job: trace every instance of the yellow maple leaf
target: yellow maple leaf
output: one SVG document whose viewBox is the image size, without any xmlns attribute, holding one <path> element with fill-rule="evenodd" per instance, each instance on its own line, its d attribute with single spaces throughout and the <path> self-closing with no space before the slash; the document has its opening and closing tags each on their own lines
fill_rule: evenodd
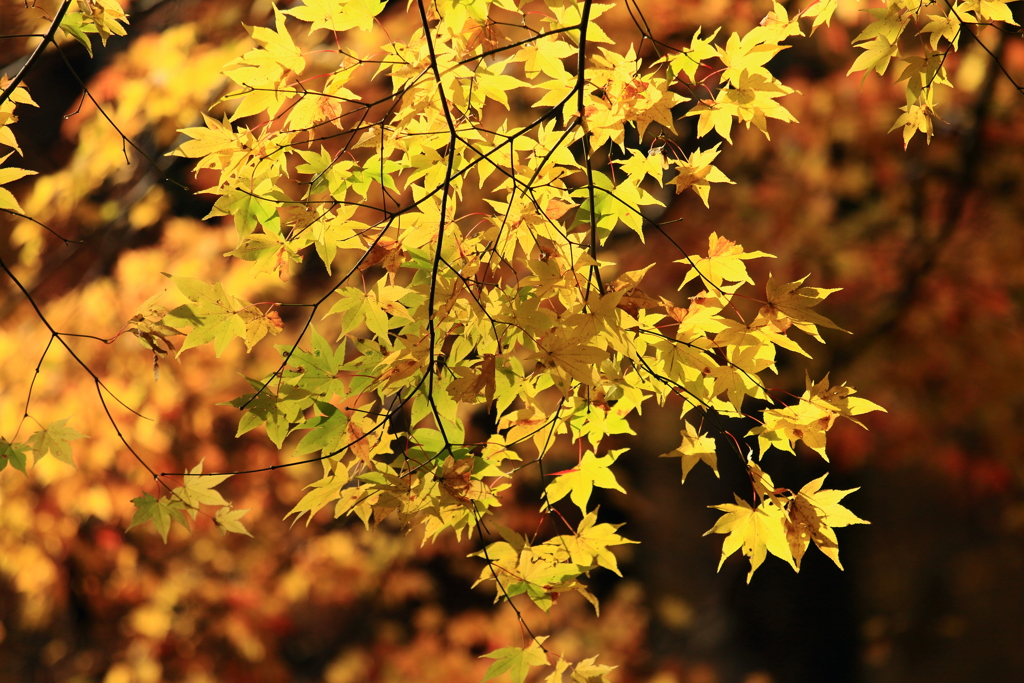
<svg viewBox="0 0 1024 683">
<path fill-rule="evenodd" d="M 855 72 L 874 69 L 879 75 L 883 75 L 892 57 L 897 55 L 898 45 L 884 36 L 878 36 L 870 41 L 855 46 L 865 50 L 855 61 L 847 73 L 849 75 Z"/>
<path fill-rule="evenodd" d="M 714 439 L 704 434 L 700 434 L 692 424 L 686 422 L 684 428 L 680 433 L 682 437 L 682 442 L 679 447 L 668 453 L 663 454 L 659 457 L 681 457 L 682 474 L 681 483 L 685 483 L 685 478 L 697 462 L 704 461 L 714 472 L 716 477 L 720 477 L 717 465 L 717 453 Z"/>
<path fill-rule="evenodd" d="M 688 264 L 692 266 L 683 279 L 680 288 L 695 278 L 699 277 L 716 288 L 721 288 L 723 282 L 745 282 L 753 285 L 753 281 L 748 274 L 744 262 L 749 259 L 765 257 L 774 258 L 774 256 L 761 251 L 745 252 L 742 246 L 713 232 L 709 237 L 709 245 L 708 256 L 695 259 L 680 259 L 675 262 Z"/>
<path fill-rule="evenodd" d="M 790 326 L 794 326 L 822 342 L 816 326 L 820 325 L 829 328 L 847 332 L 829 319 L 811 310 L 839 288 L 827 289 L 801 286 L 807 276 L 791 283 L 776 285 L 770 273 L 766 287 L 767 302 L 758 313 L 758 321 L 766 322 L 778 332 L 785 333 Z"/>
<path fill-rule="evenodd" d="M 12 167 L 0 167 L 0 186 L 4 185 L 29 175 L 35 175 L 37 171 Z M 0 187 L 0 210 L 12 211 L 20 214 L 24 214 L 24 211 L 12 193 L 5 188 Z M 11 152 L 0 158 L 0 166 L 14 153 Z"/>
<path fill-rule="evenodd" d="M 687 112 L 685 116 L 699 116 L 698 123 L 698 139 L 713 130 L 731 144 L 731 130 L 733 119 L 738 115 L 738 107 L 734 104 L 706 99 L 702 99 Z"/>
<path fill-rule="evenodd" d="M 808 375 L 806 379 L 806 389 L 801 400 L 813 402 L 835 412 L 859 425 L 865 427 L 853 416 L 876 411 L 887 412 L 883 407 L 860 397 L 852 395 L 856 393 L 855 389 L 844 384 L 829 387 L 829 377 L 827 373 L 819 383 L 812 383 Z"/>
<path fill-rule="evenodd" d="M 724 173 L 711 163 L 719 154 L 720 143 L 708 150 L 697 150 L 685 160 L 673 160 L 670 165 L 679 172 L 670 183 L 676 186 L 676 194 L 680 194 L 686 189 L 692 189 L 702 200 L 707 208 L 709 205 L 708 197 L 711 183 L 722 183 L 735 184 Z"/>
<path fill-rule="evenodd" d="M 534 356 L 542 365 L 550 369 L 552 378 L 557 386 L 568 396 L 571 390 L 572 380 L 596 387 L 600 382 L 600 377 L 597 371 L 597 365 L 608 357 L 607 351 L 588 345 L 587 340 L 570 330 L 563 328 L 557 328 L 554 332 L 546 336 L 538 342 L 539 350 Z"/>
<path fill-rule="evenodd" d="M 744 72 L 751 74 L 759 74 L 767 78 L 773 78 L 765 66 L 773 57 L 788 46 L 763 42 L 769 36 L 758 33 L 756 29 L 741 39 L 738 34 L 733 33 L 728 40 L 725 48 L 718 47 L 719 56 L 726 67 L 722 75 L 723 80 L 727 81 L 734 86 L 738 84 Z"/>
<path fill-rule="evenodd" d="M 532 80 L 542 73 L 554 79 L 570 79 L 569 75 L 563 64 L 562 60 L 568 57 L 577 55 L 578 49 L 556 35 L 549 35 L 538 39 L 534 43 L 523 46 L 517 50 L 511 60 L 524 62 L 524 69 L 526 77 Z"/>
<path fill-rule="evenodd" d="M 324 29 L 335 31 L 345 31 L 356 28 L 369 32 L 373 27 L 373 19 L 383 11 L 386 3 L 380 0 L 303 0 L 303 5 L 282 12 L 303 21 L 312 22 L 311 30 Z"/>
<path fill-rule="evenodd" d="M 770 553 L 784 560 L 796 569 L 795 562 L 786 537 L 784 525 L 786 514 L 769 500 L 764 500 L 755 509 L 735 495 L 736 503 L 709 506 L 725 513 L 705 535 L 712 533 L 728 534 L 724 541 L 719 567 L 719 571 L 727 558 L 738 550 L 750 559 L 751 567 L 747 577 L 748 584 L 754 573 Z"/>
<path fill-rule="evenodd" d="M 795 563 L 795 567 L 798 571 L 803 556 L 811 541 L 842 570 L 843 568 L 838 556 L 838 543 L 833 529 L 854 524 L 869 524 L 871 523 L 858 517 L 838 502 L 858 488 L 843 490 L 820 490 L 827 474 L 804 486 L 789 503 L 785 523 L 786 538 Z"/>
</svg>

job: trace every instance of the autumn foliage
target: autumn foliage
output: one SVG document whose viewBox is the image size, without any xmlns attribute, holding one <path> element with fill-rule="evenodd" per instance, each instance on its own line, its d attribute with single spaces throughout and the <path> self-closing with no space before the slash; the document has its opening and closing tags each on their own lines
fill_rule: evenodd
<svg viewBox="0 0 1024 683">
<path fill-rule="evenodd" d="M 129 539 L 154 529 L 165 544 L 177 527 L 251 536 L 247 512 L 269 508 L 244 488 L 273 471 L 288 482 L 287 507 L 277 538 L 308 538 L 312 519 L 356 519 L 363 531 L 401 540 L 394 557 L 428 543 L 472 558 L 475 580 L 512 605 L 521 637 L 486 647 L 484 676 L 604 682 L 613 668 L 587 648 L 554 648 L 529 617 L 573 593 L 600 610 L 594 584 L 600 572 L 620 573 L 619 560 L 632 544 L 628 527 L 607 518 L 597 501 L 609 490 L 633 496 L 620 472 L 644 407 L 672 410 L 677 444 L 660 456 L 680 459 L 682 483 L 705 466 L 717 477 L 726 457 L 747 476 L 707 533 L 724 535 L 719 568 L 737 551 L 749 560 L 748 583 L 770 553 L 798 571 L 812 544 L 840 568 L 838 528 L 868 523 L 845 505 L 850 490 L 824 488 L 827 476 L 775 483 L 769 472 L 800 449 L 828 463 L 826 440 L 834 426 L 883 409 L 826 372 L 805 378 L 803 393 L 772 385 L 780 367 L 810 356 L 808 343 L 846 335 L 828 304 L 838 289 L 771 274 L 767 252 L 740 246 L 726 227 L 707 233 L 699 253 L 684 248 L 666 206 L 689 189 L 707 210 L 729 177 L 720 166 L 743 129 L 765 137 L 796 120 L 786 104 L 803 95 L 777 77 L 772 61 L 794 43 L 831 26 L 836 0 L 772 6 L 760 22 L 735 31 L 705 26 L 672 43 L 645 19 L 642 5 L 569 0 L 551 2 L 416 0 L 394 8 L 376 0 L 308 0 L 271 13 L 243 37 L 211 47 L 191 24 L 148 37 L 123 53 L 107 97 L 90 86 L 91 115 L 77 131 L 82 147 L 66 168 L 44 175 L 11 164 L 24 155 L 17 124 L 39 108 L 37 90 L 4 79 L 0 109 L 0 210 L 9 215 L 16 261 L 2 266 L 36 316 L 27 352 L 38 358 L 37 376 L 76 372 L 97 397 L 85 407 L 59 388 L 25 376 L 4 398 L 0 466 L 75 492 L 75 477 L 116 467 L 130 473 L 115 493 L 134 504 Z M 1007 4 L 998 0 L 935 6 L 897 0 L 875 10 L 852 43 L 860 52 L 848 72 L 897 70 L 907 103 L 892 117 L 906 147 L 918 132 L 930 142 L 941 114 L 940 87 L 952 85 L 945 67 L 965 32 L 989 21 L 1015 25 Z M 138 250 L 119 259 L 116 305 L 109 289 L 82 289 L 79 300 L 40 308 L 34 288 L 55 231 L 93 193 L 134 173 L 148 174 L 128 212 L 105 203 L 80 216 L 80 238 L 117 226 L 125 235 L 158 225 L 173 193 L 198 192 L 210 230 L 181 218 L 167 221 L 162 252 Z M 133 27 L 114 0 L 87 0 L 39 19 L 62 53 L 74 43 L 92 53 Z M 139 681 L 159 679 L 157 660 L 142 647 L 119 670 Z M 262 646 L 246 626 L 225 620 L 225 636 L 255 661 Z M 113 490 L 82 499 L 80 514 L 115 521 Z M 225 435 L 210 413 L 231 416 L 238 457 L 226 457 L 210 444 Z M 106 456 L 84 462 L 73 448 L 110 427 Z M 88 355 L 82 344 L 123 349 L 133 336 L 145 355 Z M 639 251 L 650 239 L 663 253 L 639 265 L 622 256 L 624 243 Z M 29 561 L 35 546 L 8 535 L 11 565 Z M 156 641 L 170 630 L 143 614 L 135 626 Z M 330 532 L 331 543 L 365 546 L 388 542 Z M 523 525 L 524 492 L 532 492 L 537 527 Z M 316 586 L 296 574 L 283 592 L 310 593 Z M 27 513 L 26 504 L 4 513 L 12 530 Z M 185 445 L 176 432 L 187 428 L 208 441 Z M 168 170 L 185 159 L 192 165 L 176 180 Z M 87 320 L 74 319 L 73 310 L 101 310 Z M 52 459 L 84 471 L 60 474 Z M 193 414 L 181 406 L 201 399 L 205 408 Z M 203 544 L 210 559 L 225 551 Z"/>
</svg>

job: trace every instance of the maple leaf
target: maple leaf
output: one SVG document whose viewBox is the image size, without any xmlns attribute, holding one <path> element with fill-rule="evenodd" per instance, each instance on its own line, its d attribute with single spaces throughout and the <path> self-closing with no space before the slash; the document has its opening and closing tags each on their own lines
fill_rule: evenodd
<svg viewBox="0 0 1024 683">
<path fill-rule="evenodd" d="M 188 521 L 182 511 L 182 503 L 176 499 L 156 498 L 147 492 L 142 496 L 131 500 L 137 508 L 126 531 L 149 521 L 152 522 L 166 544 L 172 520 L 189 529 Z"/>
<path fill-rule="evenodd" d="M 571 678 L 573 683 L 608 683 L 607 674 L 618 667 L 607 665 L 596 665 L 597 655 L 586 659 L 577 664 L 573 669 Z"/>
<path fill-rule="evenodd" d="M 324 29 L 335 31 L 345 31 L 355 28 L 365 31 L 372 31 L 374 18 L 382 12 L 386 4 L 383 0 L 303 0 L 303 4 L 282 12 L 300 20 L 313 23 L 310 30 Z"/>
<path fill-rule="evenodd" d="M 773 9 L 766 14 L 755 28 L 750 31 L 745 38 L 748 42 L 758 42 L 771 45 L 780 43 L 792 36 L 802 36 L 803 32 L 799 25 L 800 14 L 790 19 L 785 7 L 777 2 L 773 2 Z"/>
<path fill-rule="evenodd" d="M 297 75 L 301 74 L 305 67 L 305 60 L 298 46 L 296 46 L 287 29 L 283 12 L 273 5 L 275 17 L 275 30 L 262 26 L 252 27 L 246 27 L 253 39 L 262 46 L 266 58 L 279 65 L 284 69 L 293 71 Z M 257 63 L 266 63 L 262 54 Z M 253 50 L 247 57 L 258 51 Z M 253 85 L 248 82 L 241 85 Z"/>
<path fill-rule="evenodd" d="M 120 25 L 129 23 L 123 10 L 116 0 L 78 0 L 78 6 L 82 15 L 81 30 L 88 32 L 94 32 L 100 35 L 102 44 L 106 46 L 108 38 L 112 35 L 122 36 L 126 35 L 126 29 Z"/>
<path fill-rule="evenodd" d="M 844 384 L 830 387 L 828 374 L 818 383 L 812 383 L 808 375 L 805 380 L 806 390 L 802 397 L 803 400 L 820 404 L 825 404 L 827 408 L 835 411 L 840 415 L 863 427 L 865 426 L 853 417 L 875 411 L 887 412 L 885 408 L 863 398 L 855 396 L 856 390 Z"/>
<path fill-rule="evenodd" d="M 795 566 L 798 571 L 801 561 L 811 541 L 842 570 L 843 568 L 838 556 L 838 543 L 833 529 L 854 524 L 868 524 L 871 523 L 858 517 L 839 502 L 847 495 L 859 489 L 841 490 L 820 490 L 827 474 L 810 482 L 802 488 L 790 502 L 787 511 L 788 515 L 785 525 L 787 540 L 795 562 Z"/>
<path fill-rule="evenodd" d="M 124 331 L 131 331 L 143 347 L 154 352 L 154 369 L 160 357 L 175 349 L 174 343 L 168 338 L 184 334 L 178 330 L 163 323 L 163 319 L 169 311 L 163 306 L 157 305 L 156 301 L 162 296 L 163 292 L 159 292 L 146 300 L 124 326 Z"/>
<path fill-rule="evenodd" d="M 85 47 L 90 57 L 94 57 L 91 41 L 86 30 L 85 21 L 85 17 L 80 11 L 68 11 L 64 15 L 60 23 L 60 29 L 66 34 L 76 39 L 79 43 Z M 90 27 L 94 29 L 90 32 L 96 32 L 94 27 Z"/>
<path fill-rule="evenodd" d="M 0 472 L 7 467 L 8 463 L 14 468 L 26 475 L 27 451 L 30 449 L 28 444 L 7 441 L 5 438 L 0 437 Z"/>
<path fill-rule="evenodd" d="M 605 523 L 597 524 L 598 509 L 596 509 L 586 514 L 579 524 L 575 534 L 557 536 L 546 543 L 567 549 L 572 563 L 582 566 L 596 565 L 610 570 L 621 576 L 615 555 L 609 550 L 609 546 L 638 543 L 625 538 L 615 533 L 623 524 L 614 525 Z"/>
<path fill-rule="evenodd" d="M 838 6 L 838 0 L 817 0 L 805 9 L 802 13 L 804 17 L 813 18 L 811 34 L 822 24 L 830 27 L 830 21 L 834 13 Z"/>
<path fill-rule="evenodd" d="M 624 100 L 622 104 L 626 107 L 627 115 L 633 119 L 641 139 L 649 125 L 655 122 L 659 123 L 671 132 L 675 133 L 674 122 L 674 117 L 671 110 L 676 105 L 690 100 L 668 89 L 669 83 L 666 79 L 655 78 L 650 81 L 638 81 L 645 87 L 641 89 L 632 84 L 631 90 L 636 91 L 636 95 Z M 624 91 L 624 96 L 632 94 Z"/>
<path fill-rule="evenodd" d="M 652 150 L 645 154 L 639 150 L 631 149 L 629 159 L 625 161 L 616 161 L 620 167 L 632 180 L 635 185 L 639 184 L 648 175 L 661 185 L 667 162 L 665 156 L 659 151 Z"/>
<path fill-rule="evenodd" d="M 269 331 L 275 333 L 281 331 L 280 318 L 273 320 L 268 316 L 250 309 L 247 305 L 226 293 L 221 282 L 211 285 L 193 278 L 170 276 L 178 289 L 193 303 L 180 306 L 169 312 L 163 321 L 171 327 L 192 326 L 178 353 L 179 357 L 185 350 L 213 341 L 218 358 L 233 338 L 240 337 L 245 340 L 250 351 L 253 344 Z"/>
<path fill-rule="evenodd" d="M 235 132 L 226 115 L 222 121 L 217 121 L 204 113 L 203 116 L 206 126 L 179 129 L 178 133 L 182 133 L 192 138 L 182 143 L 178 148 L 167 154 L 171 156 L 202 159 L 196 166 L 197 171 L 203 168 L 221 168 L 228 164 L 245 136 L 245 132 Z"/>
<path fill-rule="evenodd" d="M 513 574 L 514 579 L 507 587 L 506 591 L 509 598 L 525 593 L 541 610 L 548 611 L 553 604 L 555 594 L 571 590 L 578 591 L 582 586 L 575 580 L 588 568 L 564 561 L 564 549 L 545 544 L 538 546 L 527 547 L 522 550 Z"/>
<path fill-rule="evenodd" d="M 344 412 L 329 404 L 324 406 L 325 414 L 321 416 L 316 416 L 308 420 L 296 429 L 310 430 L 302 438 L 296 446 L 293 455 L 298 456 L 317 451 L 326 454 L 339 450 L 346 431 L 348 419 Z"/>
<path fill-rule="evenodd" d="M 726 68 L 721 77 L 734 86 L 738 84 L 744 73 L 751 74 L 757 74 L 769 79 L 773 78 L 765 66 L 776 54 L 789 47 L 770 42 L 763 42 L 767 36 L 760 34 L 757 28 L 741 39 L 737 33 L 733 33 L 729 38 L 725 47 L 718 47 L 719 55 Z"/>
<path fill-rule="evenodd" d="M 734 103 L 705 99 L 701 99 L 686 114 L 686 116 L 699 116 L 697 134 L 699 139 L 713 130 L 731 144 L 731 130 L 733 121 L 738 115 L 738 108 Z"/>
<path fill-rule="evenodd" d="M 783 85 L 769 75 L 744 71 L 740 75 L 734 87 L 720 90 L 716 99 L 719 102 L 734 107 L 734 115 L 748 127 L 752 123 L 770 140 L 767 128 L 767 119 L 772 118 L 786 122 L 796 122 L 795 117 L 784 107 L 774 100 L 779 97 L 797 92 Z"/>
<path fill-rule="evenodd" d="M 551 474 L 557 477 L 545 489 L 546 500 L 545 507 L 552 505 L 569 494 L 572 502 L 586 515 L 586 507 L 594 486 L 625 492 L 609 468 L 625 449 L 612 450 L 605 456 L 599 458 L 590 450 L 586 451 L 576 468 Z"/>
<path fill-rule="evenodd" d="M 774 283 L 773 275 L 769 274 L 766 290 L 768 303 L 759 310 L 758 317 L 759 321 L 768 323 L 772 328 L 781 333 L 785 333 L 793 325 L 823 343 L 816 326 L 820 325 L 829 328 L 847 332 L 830 320 L 811 310 L 839 288 L 827 289 L 801 286 L 808 276 L 794 282 L 778 285 Z"/>
<path fill-rule="evenodd" d="M 735 184 L 726 175 L 711 163 L 719 154 L 720 143 L 708 150 L 697 150 L 684 161 L 678 160 L 673 160 L 670 165 L 677 170 L 677 176 L 669 183 L 676 186 L 676 194 L 680 194 L 687 188 L 692 189 L 702 200 L 707 208 L 709 206 L 708 197 L 710 189 L 710 183 L 722 183 Z"/>
<path fill-rule="evenodd" d="M 250 509 L 233 509 L 229 506 L 219 508 L 214 519 L 215 525 L 222 535 L 226 535 L 228 532 L 241 534 L 252 537 L 240 520 Z"/>
<path fill-rule="evenodd" d="M 774 256 L 761 251 L 745 252 L 743 247 L 713 232 L 709 237 L 708 256 L 695 259 L 681 259 L 674 262 L 689 264 L 691 268 L 684 277 L 680 285 L 680 289 L 687 283 L 698 277 L 709 283 L 714 287 L 719 288 L 726 282 L 738 283 L 743 282 L 753 284 L 743 261 L 763 257 L 774 258 Z"/>
<path fill-rule="evenodd" d="M 685 483 L 685 479 L 696 463 L 702 461 L 712 468 L 716 477 L 720 477 L 717 465 L 717 453 L 714 439 L 699 433 L 693 425 L 687 422 L 681 432 L 682 440 L 681 445 L 672 451 L 658 457 L 680 457 L 682 470 L 681 483 Z"/>
<path fill-rule="evenodd" d="M 183 479 L 183 486 L 175 488 L 174 492 L 186 507 L 186 511 L 194 520 L 199 510 L 199 505 L 228 506 L 228 503 L 219 492 L 212 488 L 218 485 L 231 476 L 230 474 L 216 475 L 203 475 L 203 461 L 199 462 Z"/>
<path fill-rule="evenodd" d="M 714 32 L 706 38 L 700 38 L 702 28 L 698 27 L 694 34 L 689 48 L 685 48 L 679 53 L 671 57 L 666 58 L 674 74 L 684 73 L 692 84 L 696 82 L 696 72 L 703 61 L 715 57 L 719 54 L 712 43 L 720 30 L 716 28 Z"/>
<path fill-rule="evenodd" d="M 507 92 L 517 88 L 528 87 L 530 84 L 502 72 L 511 60 L 506 60 L 486 67 L 482 65 L 476 70 L 474 80 L 474 95 L 480 94 L 502 104 L 506 109 L 510 109 Z"/>
<path fill-rule="evenodd" d="M 555 663 L 555 669 L 544 679 L 544 683 L 563 683 L 565 671 L 569 668 L 570 663 L 561 657 L 559 656 Z"/>
<path fill-rule="evenodd" d="M 18 118 L 14 113 L 16 104 L 20 103 L 38 107 L 29 94 L 25 86 L 19 84 L 10 94 L 7 100 L 0 104 L 0 144 L 10 147 L 22 157 L 23 153 L 9 125 L 17 122 Z M 1 74 L 0 79 L 0 91 L 6 91 L 10 80 L 6 74 Z"/>
<path fill-rule="evenodd" d="M 869 41 L 855 46 L 864 50 L 857 58 L 847 73 L 849 75 L 858 71 L 867 71 L 873 69 L 880 75 L 884 74 L 890 61 L 898 52 L 898 45 L 885 36 L 880 35 Z"/>
<path fill-rule="evenodd" d="M 827 461 L 826 448 L 826 433 L 834 424 L 837 413 L 820 404 L 810 401 L 802 400 L 796 404 L 777 409 L 765 410 L 763 414 L 763 424 L 751 429 L 748 435 L 757 435 L 762 455 L 771 446 L 795 454 L 794 447 L 797 441 L 801 441 Z"/>
<path fill-rule="evenodd" d="M 436 480 L 443 494 L 441 501 L 441 505 L 449 505 L 453 502 L 471 509 L 475 509 L 472 501 L 482 499 L 487 493 L 487 488 L 481 481 L 473 478 L 473 471 L 477 462 L 476 458 L 466 457 L 456 460 L 452 455 L 448 455 L 442 464 L 440 475 Z"/>
<path fill-rule="evenodd" d="M 599 384 L 597 365 L 608 357 L 608 353 L 602 349 L 586 344 L 586 340 L 569 330 L 556 327 L 556 331 L 542 338 L 538 345 L 541 349 L 530 358 L 535 358 L 552 370 L 552 377 L 566 395 L 570 392 L 572 379 L 588 385 Z"/>
<path fill-rule="evenodd" d="M 56 421 L 32 434 L 28 440 L 28 445 L 33 452 L 36 463 L 49 453 L 59 460 L 76 468 L 72 455 L 70 441 L 87 437 L 71 427 L 66 426 L 69 417 Z"/>
<path fill-rule="evenodd" d="M 752 461 L 752 451 L 748 452 L 746 467 L 755 493 L 760 500 L 767 499 L 779 509 L 787 509 L 788 501 L 786 494 L 790 494 L 789 490 L 776 487 L 770 476 Z"/>
<path fill-rule="evenodd" d="M 530 44 L 524 45 L 517 50 L 511 61 L 523 61 L 526 78 L 534 80 L 541 72 L 553 79 L 567 79 L 569 75 L 562 62 L 563 59 L 577 55 L 578 49 L 556 35 L 548 35 L 540 38 Z"/>
<path fill-rule="evenodd" d="M 910 141 L 916 133 L 921 132 L 926 136 L 926 141 L 929 145 L 934 132 L 934 126 L 933 119 L 937 117 L 927 97 L 923 103 L 911 94 L 911 88 L 907 89 L 908 104 L 900 107 L 904 113 L 899 116 L 888 132 L 892 132 L 898 128 L 903 127 L 904 148 L 907 149 Z"/>
<path fill-rule="evenodd" d="M 480 363 L 477 368 L 469 368 L 462 366 L 453 368 L 453 372 L 459 377 L 448 384 L 447 390 L 454 400 L 461 402 L 474 403 L 483 391 L 486 406 L 493 402 L 496 387 L 495 368 L 495 359 L 494 354 L 484 354 Z"/>
<path fill-rule="evenodd" d="M 1019 25 L 1014 20 L 1012 10 L 1006 5 L 1017 0 L 966 0 L 956 8 L 961 12 L 969 12 L 977 16 L 980 21 L 1002 21 L 1015 26 Z"/>
<path fill-rule="evenodd" d="M 348 469 L 343 463 L 337 462 L 333 474 L 329 474 L 321 479 L 304 487 L 312 490 L 304 495 L 296 505 L 285 515 L 285 519 L 293 514 L 298 515 L 292 524 L 300 518 L 304 513 L 308 513 L 306 524 L 308 526 L 313 517 L 319 510 L 340 497 L 342 488 L 350 481 Z"/>
<path fill-rule="evenodd" d="M 531 667 L 547 665 L 547 654 L 541 646 L 548 636 L 539 636 L 525 648 L 512 647 L 499 649 L 483 655 L 480 657 L 498 660 L 489 666 L 482 680 L 485 682 L 507 672 L 514 683 L 524 683 Z"/>
<path fill-rule="evenodd" d="M 36 174 L 36 171 L 12 167 L 2 167 L 2 164 L 14 153 L 12 152 L 0 158 L 0 210 L 4 210 L 11 211 L 23 214 L 24 211 L 12 193 L 2 186 L 27 176 Z"/>
<path fill-rule="evenodd" d="M 961 22 L 959 17 L 954 12 L 947 15 L 941 14 L 929 16 L 929 23 L 922 28 L 920 33 L 927 33 L 931 34 L 929 38 L 932 50 L 937 50 L 940 38 L 944 39 L 951 44 L 954 50 L 958 50 L 959 38 L 961 34 Z"/>
<path fill-rule="evenodd" d="M 712 533 L 729 534 L 724 541 L 719 570 L 729 556 L 740 549 L 744 556 L 750 558 L 751 568 L 746 580 L 749 584 L 755 570 L 764 562 L 768 552 L 786 561 L 795 568 L 794 558 L 788 544 L 784 527 L 785 513 L 768 500 L 762 501 L 755 509 L 738 497 L 734 495 L 736 503 L 709 506 L 725 513 L 705 535 Z"/>
</svg>

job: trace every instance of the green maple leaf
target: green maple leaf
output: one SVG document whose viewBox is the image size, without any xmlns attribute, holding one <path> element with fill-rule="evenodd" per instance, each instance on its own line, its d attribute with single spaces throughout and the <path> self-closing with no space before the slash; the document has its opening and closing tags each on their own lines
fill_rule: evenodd
<svg viewBox="0 0 1024 683">
<path fill-rule="evenodd" d="M 36 463 L 48 453 L 53 454 L 57 459 L 75 467 L 71 450 L 70 441 L 87 437 L 73 428 L 66 426 L 67 418 L 53 422 L 49 426 L 35 432 L 28 440 L 28 444 L 34 454 Z"/>
<path fill-rule="evenodd" d="M 486 670 L 483 682 L 490 680 L 508 671 L 513 683 L 523 683 L 526 678 L 531 667 L 538 666 L 543 666 L 547 664 L 547 655 L 541 646 L 547 635 L 538 638 L 526 648 L 520 648 L 512 647 L 499 649 L 481 656 L 485 658 L 489 658 L 497 660 Z"/>
<path fill-rule="evenodd" d="M 192 326 L 178 353 L 179 357 L 185 350 L 213 341 L 217 358 L 221 355 L 229 342 L 236 337 L 246 338 L 246 321 L 237 313 L 242 307 L 236 299 L 225 292 L 222 283 L 212 285 L 193 278 L 170 276 L 180 291 L 193 303 L 180 306 L 171 311 L 165 318 L 164 322 L 173 327 Z"/>
<path fill-rule="evenodd" d="M 182 511 L 182 504 L 179 500 L 162 498 L 158 499 L 147 493 L 142 496 L 132 500 L 137 509 L 126 531 L 152 520 L 152 522 L 166 544 L 171 521 L 177 522 L 189 530 L 188 521 Z"/>
<path fill-rule="evenodd" d="M 309 430 L 302 438 L 293 451 L 293 456 L 299 456 L 318 451 L 325 452 L 332 452 L 338 450 L 343 439 L 346 435 L 346 429 L 349 421 L 344 412 L 329 404 L 317 403 L 318 408 L 322 410 L 325 414 L 311 418 L 297 427 L 297 430 Z"/>
<path fill-rule="evenodd" d="M 591 450 L 585 453 L 577 467 L 557 474 L 557 478 L 546 487 L 547 505 L 551 505 L 568 495 L 572 501 L 586 515 L 586 507 L 594 486 L 626 492 L 618 483 L 609 467 L 625 449 L 612 450 L 608 455 L 598 458 Z"/>
<path fill-rule="evenodd" d="M 5 439 L 0 438 L 0 471 L 6 468 L 8 462 L 13 467 L 25 474 L 26 468 L 27 457 L 26 453 L 29 448 L 28 444 L 9 442 Z"/>
</svg>

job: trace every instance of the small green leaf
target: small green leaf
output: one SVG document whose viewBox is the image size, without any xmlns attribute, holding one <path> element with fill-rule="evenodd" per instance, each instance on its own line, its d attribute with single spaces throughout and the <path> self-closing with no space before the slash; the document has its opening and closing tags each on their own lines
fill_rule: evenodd
<svg viewBox="0 0 1024 683">
<path fill-rule="evenodd" d="M 74 11 L 69 11 L 63 17 L 60 24 L 60 28 L 68 35 L 73 37 L 87 49 L 90 57 L 94 57 L 90 39 L 86 32 L 86 28 L 91 28 L 94 33 L 96 28 L 90 25 L 89 27 L 83 26 L 83 16 L 80 12 Z"/>
<path fill-rule="evenodd" d="M 13 467 L 25 474 L 27 457 L 26 453 L 29 448 L 28 444 L 9 442 L 5 439 L 0 438 L 0 471 L 6 468 L 8 462 Z"/>
<path fill-rule="evenodd" d="M 541 646 L 547 635 L 538 638 L 526 648 L 509 647 L 499 649 L 481 656 L 497 660 L 487 670 L 483 679 L 484 683 L 506 672 L 510 674 L 513 683 L 524 683 L 530 668 L 536 666 L 542 666 L 547 664 L 547 655 Z"/>
<path fill-rule="evenodd" d="M 29 437 L 28 444 L 34 454 L 36 463 L 48 453 L 52 453 L 57 459 L 75 467 L 71 450 L 70 441 L 87 437 L 73 428 L 66 426 L 68 417 L 54 422 L 48 427 L 39 430 Z"/>
<path fill-rule="evenodd" d="M 182 505 L 181 501 L 170 499 L 158 499 L 147 493 L 142 496 L 132 500 L 137 509 L 126 531 L 151 520 L 165 543 L 167 542 L 171 521 L 177 522 L 189 530 L 188 522 L 181 509 Z"/>
</svg>

